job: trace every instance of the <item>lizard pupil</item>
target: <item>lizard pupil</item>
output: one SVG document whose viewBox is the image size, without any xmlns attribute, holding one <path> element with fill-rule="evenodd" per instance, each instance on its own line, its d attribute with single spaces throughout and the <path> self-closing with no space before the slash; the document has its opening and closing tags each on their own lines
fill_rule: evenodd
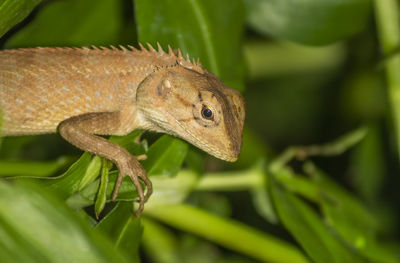
<svg viewBox="0 0 400 263">
<path fill-rule="evenodd" d="M 203 106 L 202 110 L 201 114 L 202 113 L 203 118 L 211 120 L 213 119 L 213 113 L 210 109 L 205 106 Z"/>
</svg>

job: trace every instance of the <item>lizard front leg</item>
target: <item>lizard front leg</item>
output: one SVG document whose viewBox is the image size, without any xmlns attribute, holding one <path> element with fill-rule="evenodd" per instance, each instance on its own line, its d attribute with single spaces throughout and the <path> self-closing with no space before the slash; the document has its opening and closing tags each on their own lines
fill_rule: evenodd
<svg viewBox="0 0 400 263">
<path fill-rule="evenodd" d="M 143 210 L 144 204 L 152 193 L 152 186 L 151 181 L 147 178 L 146 173 L 138 161 L 138 158 L 131 155 L 126 149 L 94 134 L 113 134 L 115 129 L 120 125 L 120 112 L 103 112 L 101 113 L 89 113 L 72 117 L 61 122 L 58 126 L 58 131 L 62 137 L 75 146 L 83 150 L 106 158 L 110 160 L 117 166 L 119 173 L 111 199 L 115 200 L 117 196 L 124 177 L 129 176 L 132 180 L 137 190 L 139 197 L 139 207 L 135 214 L 139 216 Z M 147 190 L 145 195 L 140 183 L 139 178 L 145 183 Z"/>
</svg>

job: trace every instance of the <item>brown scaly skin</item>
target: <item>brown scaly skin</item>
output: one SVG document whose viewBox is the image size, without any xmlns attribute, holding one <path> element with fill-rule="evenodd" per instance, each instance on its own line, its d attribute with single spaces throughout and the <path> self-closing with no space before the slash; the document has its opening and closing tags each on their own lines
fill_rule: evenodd
<svg viewBox="0 0 400 263">
<path fill-rule="evenodd" d="M 137 189 L 140 203 L 137 214 L 141 214 L 145 202 L 152 193 L 152 186 L 137 158 L 128 153 L 125 149 L 96 135 L 124 135 L 135 129 L 144 129 L 166 133 L 182 138 L 216 157 L 228 161 L 236 161 L 241 147 L 241 138 L 245 114 L 245 104 L 241 95 L 236 91 L 225 86 L 217 77 L 206 70 L 197 62 L 184 59 L 179 50 L 176 55 L 170 47 L 168 54 L 158 45 L 158 51 L 149 45 L 149 49 L 122 48 L 32 48 L 0 51 L 0 107 L 3 119 L 1 132 L 5 136 L 52 133 L 59 132 L 62 137 L 80 149 L 105 157 L 115 163 L 119 170 L 119 174 L 113 195 L 115 201 L 123 178 L 129 175 Z M 145 195 L 138 178 L 146 184 L 147 190 Z"/>
</svg>

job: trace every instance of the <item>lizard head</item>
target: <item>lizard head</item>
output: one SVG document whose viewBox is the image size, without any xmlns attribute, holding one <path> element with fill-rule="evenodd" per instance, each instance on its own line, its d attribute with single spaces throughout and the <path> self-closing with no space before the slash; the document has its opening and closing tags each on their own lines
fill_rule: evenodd
<svg viewBox="0 0 400 263">
<path fill-rule="evenodd" d="M 150 75 L 139 85 L 136 98 L 138 109 L 138 113 L 143 121 L 143 128 L 164 132 L 177 136 L 193 144 L 199 148 L 218 158 L 228 161 L 235 161 L 240 153 L 245 113 L 245 103 L 240 93 L 227 87 L 214 75 L 203 69 L 199 71 L 179 65 L 159 69 Z"/>
</svg>

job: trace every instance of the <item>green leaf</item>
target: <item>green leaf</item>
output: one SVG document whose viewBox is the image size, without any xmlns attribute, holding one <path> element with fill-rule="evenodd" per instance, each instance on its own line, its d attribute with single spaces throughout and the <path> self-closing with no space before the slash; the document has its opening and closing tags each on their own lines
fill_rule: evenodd
<svg viewBox="0 0 400 263">
<path fill-rule="evenodd" d="M 305 164 L 305 169 L 313 178 L 321 193 L 323 198 L 320 199 L 320 205 L 326 220 L 327 225 L 335 229 L 341 237 L 347 241 L 351 246 L 373 262 L 398 262 L 400 254 L 395 254 L 382 242 L 377 240 L 378 233 L 385 227 L 384 223 L 380 223 L 379 218 L 374 214 L 366 209 L 362 203 L 340 186 L 333 181 L 310 162 Z"/>
<path fill-rule="evenodd" d="M 187 143 L 168 135 L 164 135 L 152 144 L 147 153 L 148 158 L 142 162 L 143 166 L 146 170 L 148 176 L 159 175 L 171 176 L 176 174 L 180 169 L 188 150 L 188 146 Z M 67 201 L 70 206 L 76 209 L 93 204 L 99 187 L 99 181 L 98 179 L 79 192 L 73 195 Z M 130 178 L 125 177 L 122 183 L 117 200 L 132 201 L 137 197 L 137 192 Z M 118 171 L 112 171 L 109 176 L 109 181 L 107 191 L 107 200 L 111 200 L 111 196 L 118 175 Z M 185 185 L 184 189 L 188 189 Z"/>
<path fill-rule="evenodd" d="M 353 185 L 362 196 L 371 203 L 376 202 L 382 190 L 382 184 L 388 173 L 385 169 L 387 166 L 383 148 L 383 136 L 380 131 L 377 124 L 373 125 L 370 125 L 368 134 L 364 140 L 352 151 L 351 162 L 351 167 L 350 167 L 352 174 L 354 174 L 353 178 L 354 182 Z"/>
<path fill-rule="evenodd" d="M 237 0 L 160 0 L 147 1 L 147 0 L 134 1 L 136 16 L 138 36 L 139 41 L 143 43 L 149 42 L 154 46 L 158 41 L 165 49 L 169 44 L 174 49 L 180 48 L 184 54 L 189 53 L 191 57 L 200 58 L 201 63 L 208 69 L 222 79 L 227 85 L 239 90 L 244 90 L 243 58 L 242 58 L 240 42 L 243 30 L 244 16 L 244 7 L 241 1 Z"/>
<path fill-rule="evenodd" d="M 176 176 L 172 177 L 155 176 L 151 178 L 153 185 L 154 193 L 144 207 L 156 206 L 179 203 L 183 201 L 194 187 L 198 179 L 197 174 L 189 170 L 181 170 Z M 99 188 L 99 180 L 96 180 L 82 191 L 74 194 L 67 201 L 69 206 L 75 209 L 79 209 L 93 204 Z M 135 187 L 129 178 L 125 178 L 122 183 L 117 200 L 124 201 L 133 201 L 137 196 L 137 192 Z M 110 172 L 107 194 L 107 200 L 111 200 L 112 193 L 118 173 L 117 171 Z"/>
<path fill-rule="evenodd" d="M 273 36 L 277 38 L 310 45 L 326 45 L 349 37 L 363 30 L 367 23 L 371 11 L 371 1 L 369 0 L 300 0 L 245 0 L 248 12 L 248 21 L 251 26 L 259 32 L 264 34 Z"/>
<path fill-rule="evenodd" d="M 67 1 L 50 1 L 42 8 L 33 21 L 15 34 L 6 42 L 5 46 L 9 48 L 33 46 L 71 46 L 93 45 L 116 44 L 118 41 L 119 33 L 122 28 L 123 22 L 121 13 L 122 9 L 122 1 L 96 0 L 98 1 L 84 0 L 71 0 Z M 21 1 L 5 1 L 8 2 L 23 2 Z"/>
<path fill-rule="evenodd" d="M 99 176 L 102 165 L 102 161 L 101 157 L 97 156 L 94 156 L 87 167 L 85 172 L 82 176 L 80 183 L 79 182 L 78 190 L 82 190 L 84 188 L 89 184 L 92 182 Z"/>
<path fill-rule="evenodd" d="M 141 238 L 142 233 L 142 229 L 139 218 L 134 217 L 133 210 L 132 202 L 124 202 L 122 201 L 117 203 L 113 210 L 104 217 L 96 227 L 96 229 L 109 237 L 109 238 L 121 252 L 125 254 L 129 262 L 140 262 L 139 257 L 139 246 Z"/>
<path fill-rule="evenodd" d="M 307 258 L 293 245 L 268 234 L 231 219 L 227 218 L 222 218 L 197 208 L 183 204 L 162 206 L 155 206 L 144 210 L 144 215 L 149 216 L 171 226 L 187 232 L 192 233 L 225 247 L 247 255 L 263 262 L 279 262 L 302 263 L 309 262 Z"/>
<path fill-rule="evenodd" d="M 330 229 L 325 225 L 320 217 L 303 201 L 291 193 L 285 190 L 273 180 L 271 180 L 271 192 L 275 206 L 279 216 L 280 220 L 300 244 L 314 262 L 323 262 L 327 263 L 332 262 L 367 262 L 366 260 L 354 251 L 349 248 L 338 236 L 334 229 Z"/>
<path fill-rule="evenodd" d="M 253 204 L 258 214 L 268 221 L 269 223 L 276 224 L 278 221 L 276 213 L 273 207 L 273 205 L 269 194 L 265 187 L 254 187 L 251 191 Z"/>
<path fill-rule="evenodd" d="M 80 218 L 69 209 L 65 205 L 54 196 L 49 194 L 44 188 L 20 182 L 12 184 L 0 180 L 0 250 L 2 257 L 1 261 L 10 263 L 17 262 L 56 262 L 60 263 L 67 262 L 126 262 L 123 258 L 102 235 L 93 230 Z"/>
<path fill-rule="evenodd" d="M 44 162 L 37 161 L 15 160 L 0 160 L 0 177 L 7 176 L 21 176 L 46 177 L 52 175 L 57 171 L 62 168 L 68 163 L 70 162 L 70 158 L 65 157 L 61 157 L 56 160 L 52 161 L 42 161 Z"/>
<path fill-rule="evenodd" d="M 146 171 L 148 176 L 157 175 L 172 176 L 178 172 L 186 156 L 188 149 L 188 145 L 181 140 L 168 135 L 164 135 L 150 146 L 149 150 L 147 154 L 147 159 L 141 162 Z"/>
<path fill-rule="evenodd" d="M 11 177 L 12 180 L 17 181 L 25 181 L 30 182 L 34 180 L 39 184 L 45 186 L 56 194 L 62 199 L 66 199 L 71 195 L 79 191 L 82 184 L 82 179 L 87 175 L 87 177 L 91 178 L 95 175 L 93 175 L 96 171 L 92 169 L 88 169 L 92 161 L 92 155 L 86 152 L 74 163 L 70 166 L 66 172 L 59 176 L 55 177 L 37 177 L 29 176 L 31 177 L 21 176 Z"/>
<path fill-rule="evenodd" d="M 111 136 L 109 139 L 110 141 L 119 145 L 126 149 L 132 154 L 138 156 L 136 155 L 141 155 L 145 153 L 148 149 L 147 142 L 146 140 L 141 140 L 141 135 L 145 132 L 142 130 L 135 130 L 133 131 L 127 135 L 123 136 Z"/>
<path fill-rule="evenodd" d="M 331 211 L 324 211 L 329 213 L 327 214 L 328 218 L 335 209 L 338 216 L 341 214 L 351 220 L 352 229 L 355 230 L 357 229 L 366 234 L 369 233 L 377 233 L 379 225 L 374 215 L 369 212 L 359 200 L 349 193 L 342 187 L 336 183 L 320 170 L 311 162 L 306 162 L 304 169 L 312 177 L 315 183 L 319 187 L 319 191 L 324 194 L 320 204 Z"/>
<path fill-rule="evenodd" d="M 275 224 L 279 221 L 278 220 L 275 209 L 273 207 L 273 203 L 269 191 L 269 179 L 270 181 L 269 175 L 266 171 L 266 164 L 264 159 L 260 159 L 252 168 L 251 171 L 253 174 L 260 178 L 260 183 L 253 186 L 250 190 L 254 207 L 259 215 L 260 215 L 270 223 Z"/>
<path fill-rule="evenodd" d="M 107 192 L 109 176 L 109 170 L 112 166 L 112 163 L 104 158 L 102 158 L 102 170 L 100 180 L 100 184 L 99 188 L 95 202 L 95 214 L 97 219 L 98 219 L 100 214 L 103 210 L 105 206 L 107 199 Z"/>
<path fill-rule="evenodd" d="M 71 208 L 78 209 L 94 204 L 96 197 L 98 193 L 100 181 L 101 180 L 97 179 L 86 187 L 82 191 L 76 192 L 67 199 L 67 203 Z M 121 201 L 133 201 L 138 195 L 135 187 L 130 178 L 125 177 L 120 188 L 117 200 Z M 110 201 L 118 175 L 118 171 L 116 170 L 110 172 L 109 175 L 108 185 L 106 194 L 107 198 L 107 201 Z"/>
<path fill-rule="evenodd" d="M 92 156 L 91 154 L 86 152 L 73 164 L 69 168 L 65 173 L 57 177 L 51 178 L 47 178 L 38 182 L 47 186 L 51 190 L 56 193 L 60 198 L 64 199 L 68 197 L 74 193 L 78 191 L 81 184 L 82 179 L 86 173 L 89 166 L 91 162 Z"/>
<path fill-rule="evenodd" d="M 16 24 L 22 21 L 34 8 L 36 6 L 42 1 L 40 0 L 20 0 L 16 1 L 12 0 L 0 0 L 0 18 L 1 16 L 0 25 L 0 37 L 2 36 L 11 28 Z"/>
</svg>

